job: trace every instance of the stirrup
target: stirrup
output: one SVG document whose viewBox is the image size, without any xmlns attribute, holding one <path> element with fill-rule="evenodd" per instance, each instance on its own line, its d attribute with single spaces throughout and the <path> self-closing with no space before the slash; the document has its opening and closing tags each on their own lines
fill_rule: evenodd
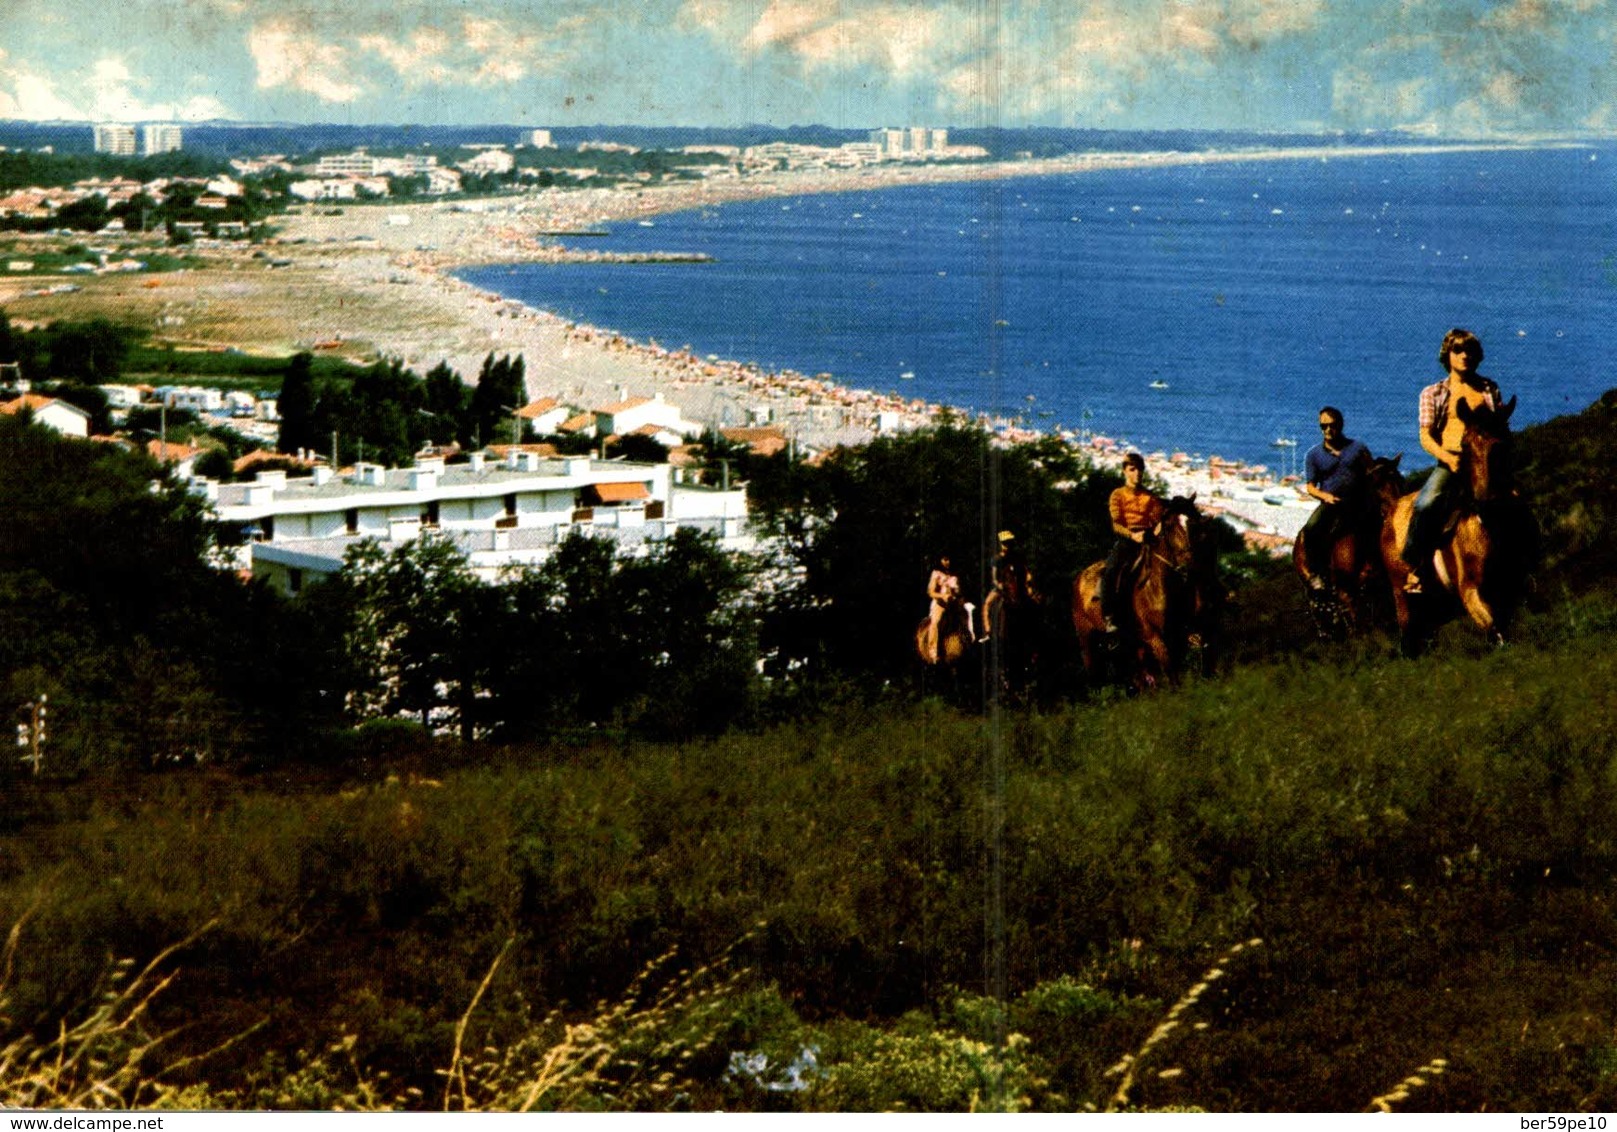
<svg viewBox="0 0 1617 1132">
<path fill-rule="evenodd" d="M 1403 593 L 1407 595 L 1424 595 L 1423 584 L 1417 571 L 1411 571 L 1406 578 L 1403 588 Z"/>
</svg>

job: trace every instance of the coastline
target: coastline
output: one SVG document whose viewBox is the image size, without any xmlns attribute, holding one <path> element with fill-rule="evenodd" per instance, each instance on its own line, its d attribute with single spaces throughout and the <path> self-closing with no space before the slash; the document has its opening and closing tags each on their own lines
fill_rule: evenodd
<svg viewBox="0 0 1617 1132">
<path fill-rule="evenodd" d="M 454 203 L 385 202 L 345 207 L 309 205 L 278 220 L 282 232 L 261 251 L 227 244 L 198 247 L 208 266 L 164 274 L 78 277 L 82 289 L 69 294 L 29 294 L 43 278 L 0 277 L 0 301 L 15 321 L 105 317 L 142 326 L 177 349 L 240 349 L 248 353 L 283 356 L 305 349 L 361 361 L 393 356 L 421 374 L 442 361 L 471 382 L 488 353 L 525 356 L 529 398 L 550 397 L 587 407 L 661 392 L 690 418 L 712 426 L 775 423 L 805 447 L 826 448 L 928 423 L 949 407 L 843 386 L 831 375 L 775 371 L 648 341 L 639 343 L 611 329 L 579 324 L 467 283 L 450 273 L 464 267 L 613 258 L 566 244 L 606 224 L 648 220 L 657 215 L 741 201 L 930 184 L 999 180 L 1147 167 L 1537 148 L 1543 146 L 1474 144 L 1075 155 L 1028 161 L 790 173 L 624 190 L 556 190 Z M 1192 469 L 1151 453 L 1150 471 L 1177 493 L 1189 493 L 1234 515 L 1258 542 L 1288 542 L 1313 507 L 1271 479 L 1244 480 L 1234 470 Z M 1120 459 L 1122 447 L 1103 444 L 1086 449 L 1102 464 Z M 978 417 L 1010 441 L 1040 435 Z"/>
</svg>

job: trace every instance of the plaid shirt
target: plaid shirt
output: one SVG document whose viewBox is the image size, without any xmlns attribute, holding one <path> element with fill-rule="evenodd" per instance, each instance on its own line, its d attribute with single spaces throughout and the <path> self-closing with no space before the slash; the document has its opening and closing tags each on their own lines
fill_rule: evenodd
<svg viewBox="0 0 1617 1132">
<path fill-rule="evenodd" d="M 1450 397 L 1448 384 L 1446 379 L 1422 388 L 1419 399 L 1419 425 L 1421 432 L 1439 441 L 1446 423 Z M 1490 409 L 1498 411 L 1500 402 L 1498 385 L 1487 378 L 1475 378 L 1476 385 L 1484 394 Z"/>
</svg>

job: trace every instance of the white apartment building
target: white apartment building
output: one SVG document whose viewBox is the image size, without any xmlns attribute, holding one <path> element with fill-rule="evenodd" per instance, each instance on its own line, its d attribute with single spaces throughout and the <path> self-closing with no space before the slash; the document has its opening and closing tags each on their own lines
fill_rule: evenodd
<svg viewBox="0 0 1617 1132">
<path fill-rule="evenodd" d="M 459 163 L 457 167 L 464 172 L 479 174 L 500 174 L 509 173 L 515 168 L 515 157 L 504 149 L 488 148 L 480 151 L 474 157 Z"/>
<path fill-rule="evenodd" d="M 547 129 L 534 129 L 527 132 L 527 144 L 537 148 L 554 148 L 551 131 Z"/>
<path fill-rule="evenodd" d="M 373 163 L 373 173 L 406 176 L 412 176 L 427 173 L 437 168 L 437 155 L 408 154 L 398 158 L 374 158 Z"/>
<path fill-rule="evenodd" d="M 181 151 L 183 143 L 183 133 L 180 126 L 166 123 L 146 124 L 141 127 L 141 155 L 149 156 L 163 153 Z"/>
<path fill-rule="evenodd" d="M 899 128 L 883 128 L 871 131 L 868 142 L 878 146 L 884 160 L 919 160 L 929 157 L 943 156 L 948 149 L 948 131 L 941 128 L 911 126 Z"/>
<path fill-rule="evenodd" d="M 135 126 L 124 124 L 98 124 L 93 127 L 95 152 L 123 156 L 134 156 L 137 151 L 137 132 Z"/>
<path fill-rule="evenodd" d="M 349 176 L 372 177 L 378 172 L 378 159 L 360 149 L 348 154 L 327 155 L 320 158 L 314 167 L 316 175 L 323 178 Z"/>
<path fill-rule="evenodd" d="M 252 483 L 226 484 L 194 479 L 191 488 L 209 501 L 220 522 L 240 526 L 250 538 L 237 565 L 286 593 L 297 593 L 305 583 L 340 571 L 346 551 L 364 539 L 373 539 L 386 552 L 432 531 L 455 542 L 479 577 L 492 582 L 504 568 L 542 563 L 573 531 L 614 540 L 627 553 L 641 552 L 682 528 L 710 532 L 733 550 L 749 545 L 745 492 L 678 483 L 670 465 L 595 460 L 585 457 L 549 459 L 515 449 L 501 462 L 474 453 L 469 463 L 448 465 L 440 458 L 421 458 L 408 470 L 361 463 L 346 477 L 317 466 L 311 476 L 289 480 L 285 472 L 260 472 Z"/>
</svg>

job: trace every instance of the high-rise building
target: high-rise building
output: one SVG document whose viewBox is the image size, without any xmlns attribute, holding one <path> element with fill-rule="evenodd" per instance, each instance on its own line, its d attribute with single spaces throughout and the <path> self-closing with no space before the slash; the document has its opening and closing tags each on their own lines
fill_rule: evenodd
<svg viewBox="0 0 1617 1132">
<path fill-rule="evenodd" d="M 869 141 L 878 145 L 884 157 L 895 158 L 902 154 L 904 146 L 905 133 L 903 129 L 893 128 L 882 128 L 871 131 Z"/>
<path fill-rule="evenodd" d="M 160 123 L 141 126 L 141 153 L 146 156 L 182 150 L 182 131 L 180 125 Z"/>
<path fill-rule="evenodd" d="M 136 152 L 136 129 L 134 125 L 120 124 L 98 124 L 93 127 L 95 152 L 123 156 L 134 156 Z"/>
<path fill-rule="evenodd" d="M 554 146 L 551 131 L 547 129 L 534 129 L 529 131 L 528 144 L 536 148 L 550 148 Z"/>
</svg>

